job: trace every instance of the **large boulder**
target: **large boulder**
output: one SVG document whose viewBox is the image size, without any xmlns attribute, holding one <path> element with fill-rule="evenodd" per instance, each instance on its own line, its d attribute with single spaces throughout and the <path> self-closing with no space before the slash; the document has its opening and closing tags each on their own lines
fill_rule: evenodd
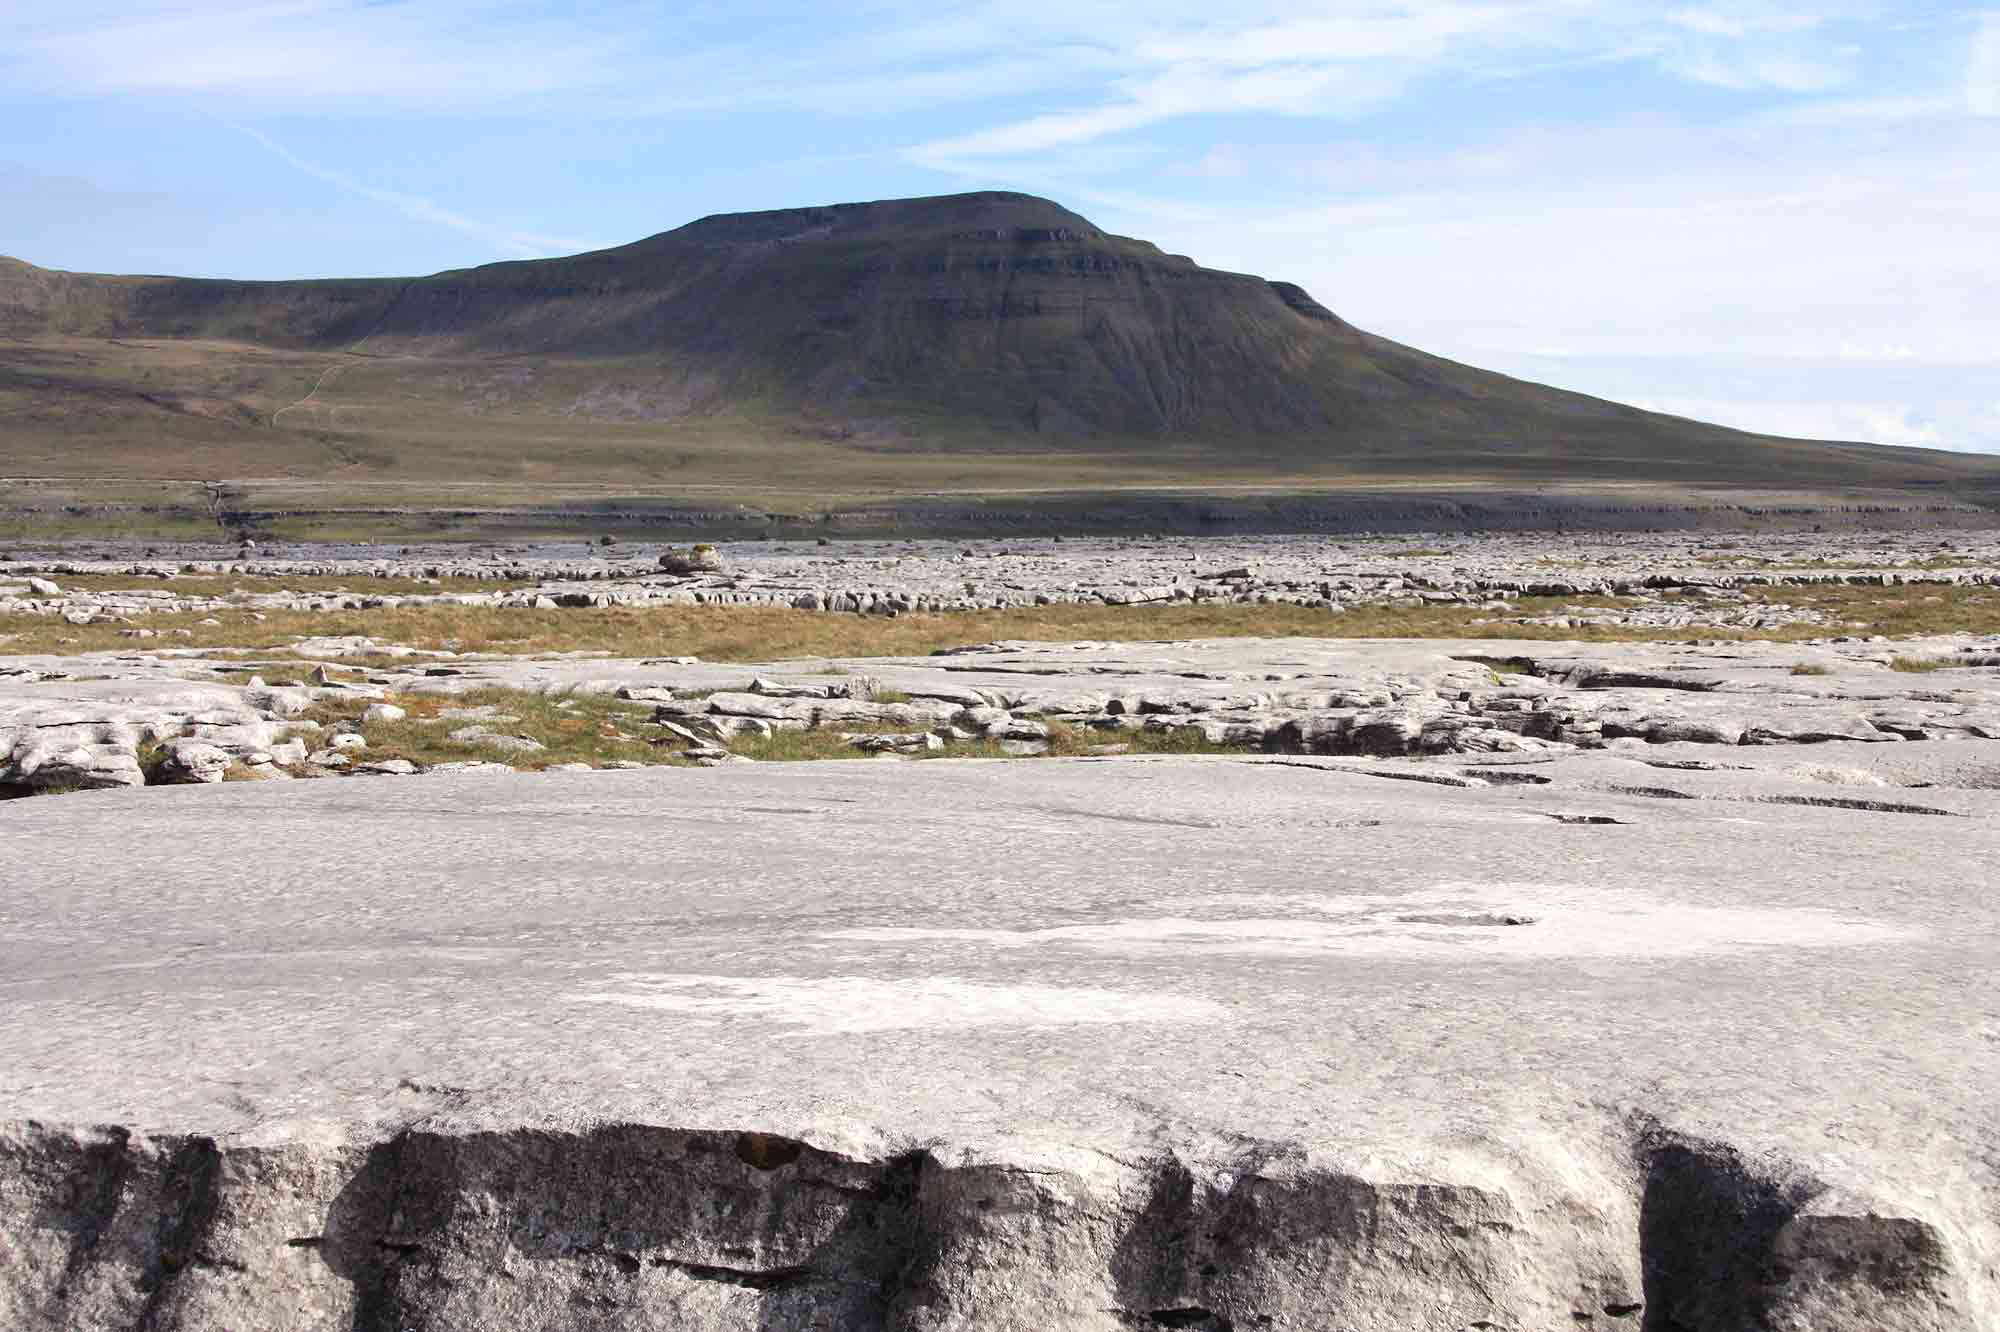
<svg viewBox="0 0 2000 1332">
<path fill-rule="evenodd" d="M 93 789 L 144 785 L 145 778 L 129 736 L 110 739 L 89 739 L 68 735 L 34 736 L 15 740 L 0 764 L 0 785 L 25 787 L 36 790 Z"/>
<path fill-rule="evenodd" d="M 697 544 L 686 549 L 670 548 L 661 554 L 658 560 L 658 567 L 666 573 L 683 576 L 721 571 L 722 562 L 719 552 L 712 544 Z"/>
<path fill-rule="evenodd" d="M 207 784 L 221 782 L 235 758 L 228 750 L 202 740 L 189 738 L 168 741 L 164 747 L 166 756 L 156 772 L 156 781 L 167 784 Z"/>
</svg>

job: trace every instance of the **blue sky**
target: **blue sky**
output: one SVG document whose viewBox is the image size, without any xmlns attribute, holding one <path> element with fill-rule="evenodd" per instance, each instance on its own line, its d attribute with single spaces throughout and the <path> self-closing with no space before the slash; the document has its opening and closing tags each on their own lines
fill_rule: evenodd
<svg viewBox="0 0 2000 1332">
<path fill-rule="evenodd" d="M 1651 4 L 1614 0 L 1156 0 L 1142 4 L 891 1 L 564 4 L 514 0 L 0 0 L 0 251 L 55 268 L 254 277 L 402 274 L 621 243 L 715 212 L 984 188 L 1028 189 L 1205 264 L 1293 280 L 1358 325 L 1469 362 L 1672 411 L 1786 433 L 2000 451 L 2000 11 L 1922 0 L 1722 0 Z"/>
</svg>

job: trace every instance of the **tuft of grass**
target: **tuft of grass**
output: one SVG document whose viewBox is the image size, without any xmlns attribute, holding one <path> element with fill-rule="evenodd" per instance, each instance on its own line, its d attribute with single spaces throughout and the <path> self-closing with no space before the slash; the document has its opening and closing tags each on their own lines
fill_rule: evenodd
<svg viewBox="0 0 2000 1332">
<path fill-rule="evenodd" d="M 1820 664 L 1806 663 L 1797 663 L 1790 668 L 1789 674 L 1793 676 L 1829 676 L 1835 673 L 1830 668 Z"/>
<path fill-rule="evenodd" d="M 1928 673 L 1952 668 L 1964 664 L 1951 658 L 1895 656 L 1889 664 L 1891 670 L 1904 673 Z"/>
<path fill-rule="evenodd" d="M 155 785 L 161 782 L 165 765 L 169 756 L 167 748 L 163 742 L 146 742 L 137 747 L 136 755 L 139 768 L 147 785 Z"/>
</svg>

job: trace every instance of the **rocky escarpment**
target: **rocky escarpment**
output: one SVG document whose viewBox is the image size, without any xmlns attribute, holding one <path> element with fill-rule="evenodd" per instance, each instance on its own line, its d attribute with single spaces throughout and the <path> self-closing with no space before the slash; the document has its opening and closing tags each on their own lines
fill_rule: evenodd
<svg viewBox="0 0 2000 1332">
<path fill-rule="evenodd" d="M 843 1156 L 785 1136 L 620 1125 L 588 1129 L 443 1132 L 412 1128 L 373 1143 L 251 1145 L 195 1136 L 17 1126 L 0 1136 L 0 1320 L 19 1332 L 174 1332 L 270 1326 L 298 1332 L 527 1332 L 538 1329 L 738 1328 L 1079 1330 L 1313 1328 L 1617 1328 L 1723 1332 L 1752 1327 L 1838 1332 L 1942 1332 L 1979 1327 L 1990 1280 L 1948 1227 L 1879 1200 L 1847 1196 L 1798 1168 L 1640 1124 L 1624 1142 L 1542 1163 L 1465 1162 L 1455 1175 L 1349 1169 L 1279 1143 L 1244 1143 L 1220 1159 L 1172 1153 L 1073 1168 L 955 1157 L 946 1143 L 879 1157 Z"/>
</svg>

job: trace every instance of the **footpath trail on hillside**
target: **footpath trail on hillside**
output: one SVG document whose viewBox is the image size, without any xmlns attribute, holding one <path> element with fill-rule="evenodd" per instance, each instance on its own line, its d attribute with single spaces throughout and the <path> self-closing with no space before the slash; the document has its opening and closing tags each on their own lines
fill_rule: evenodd
<svg viewBox="0 0 2000 1332">
<path fill-rule="evenodd" d="M 340 362 L 327 367 L 317 378 L 308 393 L 296 401 L 281 408 L 272 414 L 270 422 L 273 428 L 277 428 L 281 417 L 286 413 L 313 403 L 323 389 L 342 369 L 346 368 L 346 363 Z"/>
</svg>

